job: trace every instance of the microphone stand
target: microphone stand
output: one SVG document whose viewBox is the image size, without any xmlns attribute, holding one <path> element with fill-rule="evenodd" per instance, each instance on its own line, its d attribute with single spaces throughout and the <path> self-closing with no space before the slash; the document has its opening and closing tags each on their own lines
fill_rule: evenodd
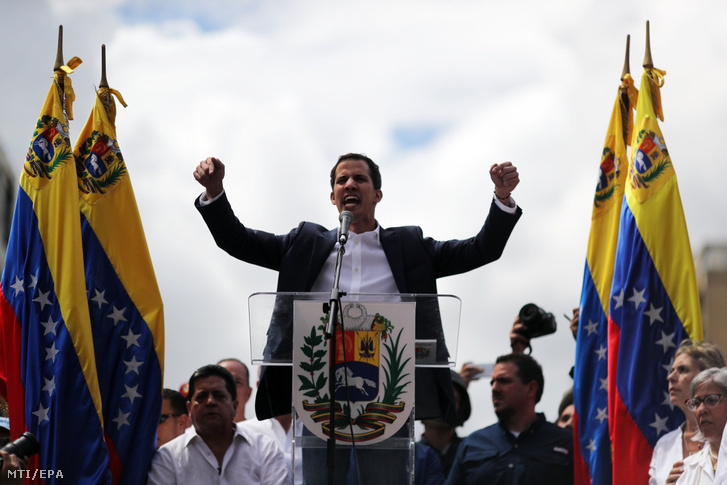
<svg viewBox="0 0 727 485">
<path fill-rule="evenodd" d="M 334 378 L 335 368 L 336 344 L 336 333 L 337 321 L 341 306 L 341 297 L 345 296 L 346 292 L 340 291 L 339 287 L 342 259 L 345 252 L 345 248 L 346 238 L 339 238 L 340 245 L 338 251 L 334 271 L 334 281 L 329 302 L 323 305 L 324 312 L 329 311 L 329 320 L 326 329 L 326 337 L 329 341 L 330 356 L 329 361 L 329 415 L 330 431 L 327 446 L 328 485 L 334 485 L 335 453 L 336 446 L 335 429 L 335 382 Z"/>
</svg>

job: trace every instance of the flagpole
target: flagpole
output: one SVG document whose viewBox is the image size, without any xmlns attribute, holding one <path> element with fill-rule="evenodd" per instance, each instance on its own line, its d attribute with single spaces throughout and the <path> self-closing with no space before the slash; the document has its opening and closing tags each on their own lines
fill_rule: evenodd
<svg viewBox="0 0 727 485">
<path fill-rule="evenodd" d="M 627 75 L 630 75 L 630 35 L 627 35 L 625 56 L 624 65 L 621 77 L 622 84 L 620 88 L 622 123 L 623 128 L 621 133 L 626 147 L 630 142 L 629 138 L 630 134 L 629 127 L 629 118 L 631 111 L 631 106 L 628 94 L 628 87 L 624 81 Z"/>
<path fill-rule="evenodd" d="M 109 91 L 109 86 L 106 75 L 106 51 L 105 44 L 102 44 L 101 49 L 101 79 L 99 85 L 99 90 L 98 95 L 103 105 L 109 120 L 113 123 L 115 123 L 115 115 L 116 113 L 115 106 L 112 106 L 111 94 Z"/>
<path fill-rule="evenodd" d="M 68 119 L 72 119 L 72 115 L 69 116 L 66 105 L 65 86 L 65 73 L 61 67 L 64 66 L 63 53 L 63 26 L 59 24 L 57 55 L 54 67 L 54 75 L 64 116 Z"/>
<path fill-rule="evenodd" d="M 621 77 L 621 81 L 623 81 L 627 74 L 630 74 L 630 65 L 629 61 L 630 53 L 630 35 L 627 35 L 626 46 L 624 65 Z M 621 89 L 624 90 L 623 86 Z"/>
<path fill-rule="evenodd" d="M 105 44 L 102 44 L 101 49 L 102 49 L 101 70 L 101 79 L 99 84 L 99 88 L 108 88 L 109 86 L 106 76 L 106 51 Z"/>
<path fill-rule="evenodd" d="M 665 72 L 654 67 L 650 43 L 650 23 L 647 19 L 646 24 L 646 31 L 645 54 L 643 64 L 644 69 L 648 75 L 649 82 L 651 87 L 651 94 L 654 113 L 659 120 L 664 121 L 663 110 L 660 93 L 660 89 L 663 84 L 663 77 Z"/>
<path fill-rule="evenodd" d="M 645 55 L 643 63 L 643 67 L 646 69 L 650 69 L 654 67 L 654 65 L 650 45 L 650 27 L 648 19 L 646 22 L 646 42 Z"/>
<path fill-rule="evenodd" d="M 54 68 L 54 71 L 60 71 L 63 64 L 64 64 L 63 59 L 63 26 L 59 25 L 58 41 L 57 50 L 57 55 Z"/>
<path fill-rule="evenodd" d="M 59 73 L 59 74 L 63 72 L 61 68 L 64 64 L 63 57 L 63 26 L 59 25 L 58 37 L 57 50 L 57 55 L 54 67 L 54 73 Z M 62 105 L 64 105 L 64 84 L 63 82 L 64 76 L 60 75 L 56 77 L 60 90 Z"/>
</svg>

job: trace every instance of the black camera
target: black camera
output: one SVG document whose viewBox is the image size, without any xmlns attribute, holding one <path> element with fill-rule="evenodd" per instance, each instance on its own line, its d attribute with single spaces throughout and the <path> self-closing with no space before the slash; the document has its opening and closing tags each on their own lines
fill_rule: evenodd
<svg viewBox="0 0 727 485">
<path fill-rule="evenodd" d="M 519 320 L 525 327 L 524 336 L 530 339 L 554 333 L 557 328 L 556 322 L 552 313 L 545 312 L 543 309 L 532 303 L 528 303 L 521 308 L 519 314 Z"/>
<path fill-rule="evenodd" d="M 29 432 L 24 432 L 21 436 L 14 441 L 7 444 L 0 449 L 0 450 L 17 456 L 20 458 L 27 458 L 34 455 L 40 451 L 40 445 L 36 438 Z M 0 470 L 3 465 L 3 460 L 0 455 Z"/>
</svg>

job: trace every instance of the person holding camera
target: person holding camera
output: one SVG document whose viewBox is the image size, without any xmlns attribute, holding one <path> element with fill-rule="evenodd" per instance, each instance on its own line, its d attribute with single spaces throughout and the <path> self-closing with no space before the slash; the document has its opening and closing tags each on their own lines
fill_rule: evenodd
<svg viewBox="0 0 727 485">
<path fill-rule="evenodd" d="M 515 319 L 509 335 L 511 348 L 513 354 L 524 354 L 526 349 L 532 350 L 530 344 L 530 340 L 537 337 L 554 333 L 557 327 L 553 314 L 545 311 L 533 303 L 528 303 L 521 308 Z M 482 376 L 486 366 L 484 363 L 479 365 L 467 362 L 463 364 L 459 373 L 464 380 L 465 387 L 468 387 L 471 381 L 477 380 Z M 575 323 L 577 331 L 577 308 L 574 308 L 574 315 Z M 573 321 L 571 321 L 571 328 L 575 334 L 573 327 Z"/>
<path fill-rule="evenodd" d="M 535 413 L 535 407 L 543 394 L 544 380 L 541 366 L 530 355 L 510 353 L 497 358 L 492 374 L 492 394 L 493 406 L 498 419 L 497 423 L 472 433 L 461 443 L 445 485 L 467 485 L 485 483 L 496 485 L 501 484 L 515 485 L 536 483 L 544 485 L 564 485 L 573 484 L 573 433 L 547 421 L 542 413 Z"/>
<path fill-rule="evenodd" d="M 545 311 L 533 303 L 528 303 L 521 308 L 514 322 L 510 332 L 510 338 L 512 353 L 519 354 L 523 354 L 527 348 L 532 352 L 532 348 L 530 345 L 530 340 L 537 337 L 554 333 L 557 328 L 553 314 Z"/>
<path fill-rule="evenodd" d="M 12 442 L 2 443 L 2 448 L 0 448 L 0 485 L 4 485 L 19 484 L 23 482 L 23 478 L 20 473 L 14 473 L 22 470 L 26 470 L 28 465 L 28 457 L 32 456 L 39 452 L 40 446 L 38 442 L 32 434 L 28 432 L 24 432 L 19 438 Z M 9 420 L 4 417 L 0 419 L 0 426 L 9 430 Z"/>
<path fill-rule="evenodd" d="M 530 342 L 533 326 L 523 322 L 521 316 L 528 305 L 535 305 L 529 304 L 524 306 L 520 313 L 516 318 L 510 333 L 511 346 L 513 353 L 524 353 L 525 349 L 530 348 Z M 558 426 L 572 430 L 574 417 L 575 413 L 573 387 L 570 387 L 564 394 L 558 409 L 558 416 L 555 422 Z M 541 311 L 536 312 L 530 311 L 531 315 L 540 315 L 535 319 L 539 320 L 535 328 L 540 335 L 544 335 L 555 332 L 556 326 L 555 320 L 552 314 L 545 312 L 541 309 L 537 309 Z M 573 335 L 574 339 L 576 339 L 579 322 L 579 308 L 575 306 L 572 310 L 572 316 L 570 320 L 569 327 Z M 572 367 L 570 373 L 572 379 L 574 371 Z"/>
<path fill-rule="evenodd" d="M 557 326 L 552 313 L 546 312 L 532 303 L 524 305 L 515 319 L 509 335 L 513 354 L 523 354 L 528 347 L 532 350 L 530 340 L 536 336 L 548 335 L 556 331 Z M 558 416 L 555 423 L 562 428 L 573 429 L 573 422 L 575 410 L 574 405 L 573 387 L 570 387 L 564 394 L 558 409 Z M 477 380 L 482 376 L 485 369 L 483 365 L 478 365 L 467 362 L 461 368 L 460 373 L 467 387 L 472 380 Z M 574 306 L 569 326 L 575 340 L 576 339 L 579 322 L 579 308 Z M 573 377 L 573 368 L 569 375 Z"/>
<path fill-rule="evenodd" d="M 0 450 L 0 462 L 2 462 L 2 466 L 0 474 L 0 485 L 7 485 L 22 484 L 24 479 L 25 478 L 18 473 L 13 473 L 13 472 L 27 469 L 28 459 Z"/>
</svg>

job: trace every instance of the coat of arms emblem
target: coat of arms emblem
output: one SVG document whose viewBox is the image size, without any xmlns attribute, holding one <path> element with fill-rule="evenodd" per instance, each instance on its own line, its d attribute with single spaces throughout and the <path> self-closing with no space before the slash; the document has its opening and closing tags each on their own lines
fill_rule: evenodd
<svg viewBox="0 0 727 485">
<path fill-rule="evenodd" d="M 405 302 L 368 303 L 343 302 L 343 328 L 337 330 L 335 351 L 330 353 L 330 341 L 324 336 L 329 315 L 323 314 L 321 302 L 297 301 L 295 305 L 294 367 L 293 395 L 297 414 L 309 430 L 322 439 L 327 439 L 332 430 L 339 442 L 369 444 L 384 440 L 400 429 L 411 413 L 414 397 L 414 346 L 415 308 L 413 303 Z M 331 426 L 330 419 L 329 372 L 332 367 L 335 389 L 335 422 Z"/>
</svg>

